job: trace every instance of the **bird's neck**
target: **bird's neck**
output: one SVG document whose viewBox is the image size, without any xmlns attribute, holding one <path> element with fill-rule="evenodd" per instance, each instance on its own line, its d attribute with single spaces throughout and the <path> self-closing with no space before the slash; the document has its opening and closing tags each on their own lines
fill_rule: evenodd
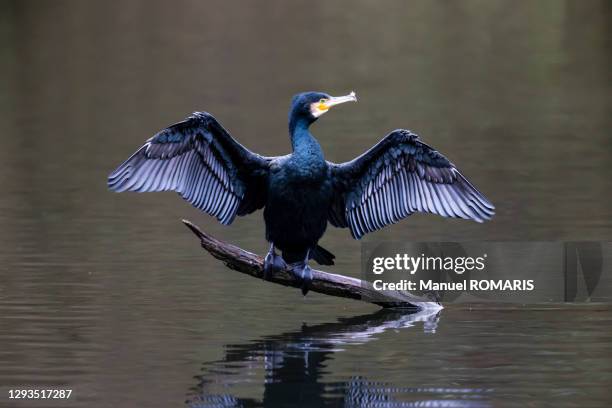
<svg viewBox="0 0 612 408">
<path fill-rule="evenodd" d="M 297 120 L 289 122 L 289 128 L 293 152 L 296 154 L 314 155 L 323 158 L 323 153 L 319 143 L 314 136 L 310 133 L 309 128 L 310 123 L 304 120 Z"/>
</svg>

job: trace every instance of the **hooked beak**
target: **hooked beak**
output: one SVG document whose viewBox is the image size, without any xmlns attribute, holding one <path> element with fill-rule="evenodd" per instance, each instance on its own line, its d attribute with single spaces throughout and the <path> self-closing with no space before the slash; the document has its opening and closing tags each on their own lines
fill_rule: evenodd
<svg viewBox="0 0 612 408">
<path fill-rule="evenodd" d="M 328 111 L 331 107 L 347 102 L 356 102 L 357 98 L 355 92 L 353 91 L 349 94 L 344 96 L 334 97 L 325 98 L 318 102 L 314 103 L 310 105 L 310 112 L 316 119 Z"/>
<path fill-rule="evenodd" d="M 325 107 L 328 109 L 336 105 L 337 105 L 348 102 L 357 102 L 357 98 L 355 92 L 351 90 L 350 94 L 343 96 L 333 97 L 329 98 L 329 100 L 325 102 Z"/>
</svg>

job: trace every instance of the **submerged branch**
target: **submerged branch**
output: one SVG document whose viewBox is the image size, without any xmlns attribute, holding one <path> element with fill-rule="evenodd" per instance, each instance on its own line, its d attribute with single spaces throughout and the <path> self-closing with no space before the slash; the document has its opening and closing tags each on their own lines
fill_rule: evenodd
<svg viewBox="0 0 612 408">
<path fill-rule="evenodd" d="M 354 278 L 313 269 L 313 280 L 310 287 L 311 291 L 327 295 L 353 299 L 371 303 L 387 308 L 432 309 L 441 309 L 440 303 L 402 291 L 376 291 L 370 282 Z M 184 224 L 200 239 L 202 247 L 214 257 L 222 261 L 229 268 L 257 278 L 263 278 L 263 258 L 236 246 L 219 240 L 201 230 L 189 221 L 183 220 Z M 289 267 L 276 273 L 270 278 L 269 282 L 291 287 L 300 288 L 302 284 L 294 278 Z"/>
</svg>

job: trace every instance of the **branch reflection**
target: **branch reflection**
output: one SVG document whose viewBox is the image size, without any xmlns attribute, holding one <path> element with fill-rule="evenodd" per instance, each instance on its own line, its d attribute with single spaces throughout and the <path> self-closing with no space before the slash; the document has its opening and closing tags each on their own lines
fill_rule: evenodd
<svg viewBox="0 0 612 408">
<path fill-rule="evenodd" d="M 390 384 L 369 381 L 362 377 L 353 377 L 339 383 L 323 383 L 322 378 L 328 371 L 326 361 L 333 359 L 334 353 L 377 339 L 379 335 L 388 330 L 401 330 L 413 327 L 421 321 L 424 332 L 435 333 L 440 316 L 440 311 L 422 311 L 410 313 L 382 310 L 376 313 L 341 319 L 336 322 L 309 326 L 305 325 L 299 330 L 266 337 L 245 344 L 227 345 L 224 357 L 220 360 L 204 364 L 201 375 L 196 376 L 198 384 L 190 390 L 187 402 L 188 407 L 226 407 L 293 406 L 303 404 L 307 406 L 362 406 L 372 405 L 389 407 L 402 406 L 412 406 L 394 400 L 391 394 L 398 393 L 398 388 Z M 257 388 L 263 386 L 263 400 L 237 397 L 231 393 L 233 386 L 239 384 L 243 388 L 248 385 Z M 445 406 L 454 406 L 451 401 L 445 401 Z M 220 387 L 227 392 L 219 392 Z M 263 373 L 263 385 L 260 380 Z"/>
</svg>

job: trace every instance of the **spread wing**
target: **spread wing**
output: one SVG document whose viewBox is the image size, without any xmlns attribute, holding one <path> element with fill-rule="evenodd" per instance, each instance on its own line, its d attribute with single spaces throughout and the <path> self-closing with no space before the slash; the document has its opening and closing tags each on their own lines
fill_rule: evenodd
<svg viewBox="0 0 612 408">
<path fill-rule="evenodd" d="M 115 192 L 130 191 L 143 192 L 173 190 L 177 192 L 194 206 L 217 218 L 222 224 L 230 224 L 236 215 L 244 215 L 264 207 L 267 191 L 267 180 L 270 158 L 263 157 L 250 151 L 233 139 L 211 114 L 196 112 L 186 119 L 161 131 L 151 138 L 126 161 L 110 174 L 108 181 L 109 188 Z"/>
<path fill-rule="evenodd" d="M 335 196 L 328 218 L 331 224 L 338 227 L 349 227 L 354 238 L 359 239 L 365 234 L 382 228 L 387 225 L 397 222 L 415 212 L 427 212 L 449 217 L 469 219 L 480 222 L 490 219 L 494 214 L 494 207 L 459 171 L 446 157 L 419 140 L 418 135 L 406 130 L 396 130 L 388 135 L 368 151 L 352 161 L 341 164 L 330 164 L 335 188 Z"/>
</svg>

